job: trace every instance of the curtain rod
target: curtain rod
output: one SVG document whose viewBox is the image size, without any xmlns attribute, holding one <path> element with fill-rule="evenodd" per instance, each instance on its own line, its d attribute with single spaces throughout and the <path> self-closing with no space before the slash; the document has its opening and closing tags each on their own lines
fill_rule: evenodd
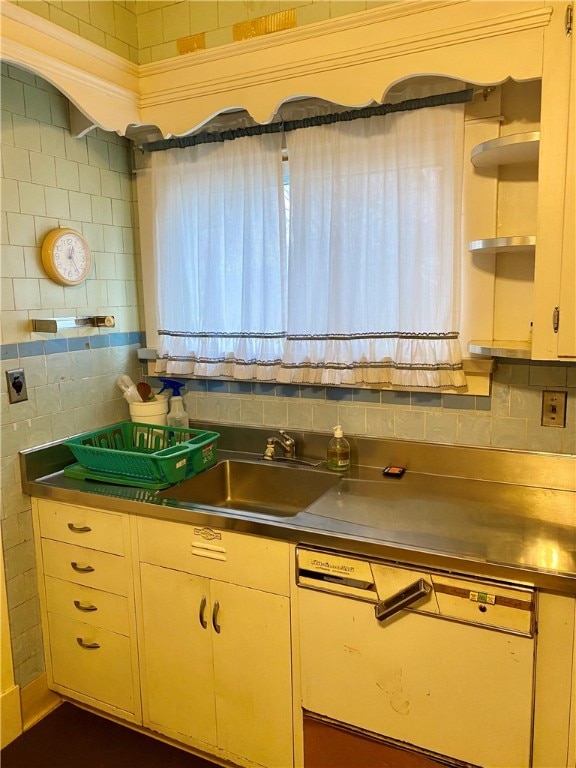
<svg viewBox="0 0 576 768">
<path fill-rule="evenodd" d="M 287 132 L 304 128 L 379 116 L 405 111 L 411 111 L 424 108 L 469 102 L 474 99 L 475 92 L 473 88 L 463 90 L 402 101 L 395 104 L 389 103 L 336 113 L 314 116 L 296 120 L 283 120 L 278 122 L 247 127 L 243 127 L 216 132 L 203 132 L 192 136 L 176 137 L 168 139 L 144 143 L 141 148 L 145 152 L 162 151 L 175 148 L 184 148 L 209 143 L 217 143 L 245 137 L 270 133 Z M 482 89 L 481 93 L 485 93 L 486 89 Z"/>
</svg>

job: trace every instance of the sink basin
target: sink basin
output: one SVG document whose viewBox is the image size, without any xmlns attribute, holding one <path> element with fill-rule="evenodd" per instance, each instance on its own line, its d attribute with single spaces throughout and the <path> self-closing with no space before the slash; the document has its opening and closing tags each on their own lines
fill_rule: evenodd
<svg viewBox="0 0 576 768">
<path fill-rule="evenodd" d="M 306 508 L 339 481 L 339 477 L 327 472 L 316 471 L 292 465 L 276 465 L 268 463 L 255 463 L 227 460 L 174 487 L 159 492 L 159 497 L 185 502 L 274 516 L 294 516 Z"/>
</svg>

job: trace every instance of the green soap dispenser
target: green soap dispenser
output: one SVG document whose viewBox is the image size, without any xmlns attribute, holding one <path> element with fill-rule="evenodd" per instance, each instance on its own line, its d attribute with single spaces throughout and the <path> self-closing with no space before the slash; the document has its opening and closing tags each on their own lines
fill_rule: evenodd
<svg viewBox="0 0 576 768">
<path fill-rule="evenodd" d="M 350 470 L 350 446 L 348 442 L 343 436 L 342 427 L 339 425 L 333 428 L 333 436 L 329 442 L 327 450 L 327 468 L 332 471 L 343 472 Z"/>
</svg>

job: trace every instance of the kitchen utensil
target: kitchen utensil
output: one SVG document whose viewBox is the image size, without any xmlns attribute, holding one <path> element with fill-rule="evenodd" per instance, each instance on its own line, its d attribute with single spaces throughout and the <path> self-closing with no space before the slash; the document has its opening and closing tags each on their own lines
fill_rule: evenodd
<svg viewBox="0 0 576 768">
<path fill-rule="evenodd" d="M 146 382 L 138 382 L 136 386 L 138 392 L 143 402 L 147 402 L 151 396 L 151 389 L 150 385 Z"/>
</svg>

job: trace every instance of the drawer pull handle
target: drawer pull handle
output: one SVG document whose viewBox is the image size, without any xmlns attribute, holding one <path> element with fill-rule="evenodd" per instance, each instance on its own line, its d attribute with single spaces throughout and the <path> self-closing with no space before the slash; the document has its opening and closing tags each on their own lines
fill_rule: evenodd
<svg viewBox="0 0 576 768">
<path fill-rule="evenodd" d="M 430 586 L 424 579 L 420 579 L 409 586 L 388 598 L 378 603 L 375 607 L 375 616 L 378 621 L 383 621 L 416 602 L 427 596 L 431 590 Z"/>
<path fill-rule="evenodd" d="M 221 633 L 221 626 L 218 622 L 218 616 L 220 608 L 219 602 L 217 600 L 214 605 L 212 617 L 212 622 L 214 629 L 217 633 Z"/>
<path fill-rule="evenodd" d="M 68 523 L 68 529 L 76 533 L 86 533 L 91 532 L 92 529 L 88 526 L 77 526 L 73 523 Z"/>
<path fill-rule="evenodd" d="M 71 567 L 76 571 L 80 573 L 89 573 L 94 571 L 95 569 L 91 566 L 90 565 L 84 566 L 79 565 L 77 562 L 72 561 L 71 563 Z"/>
<path fill-rule="evenodd" d="M 199 612 L 199 620 L 201 625 L 203 629 L 207 629 L 207 621 L 205 617 L 205 612 L 207 601 L 206 596 L 203 596 L 200 603 Z"/>
<path fill-rule="evenodd" d="M 78 600 L 74 600 L 74 604 L 76 608 L 80 611 L 85 612 L 91 612 L 99 610 L 96 606 L 92 605 L 82 605 L 82 603 Z"/>
<path fill-rule="evenodd" d="M 86 643 L 81 637 L 77 637 L 76 639 L 78 644 L 84 649 L 89 650 L 95 650 L 100 648 L 100 644 L 93 642 L 95 643 Z"/>
</svg>

